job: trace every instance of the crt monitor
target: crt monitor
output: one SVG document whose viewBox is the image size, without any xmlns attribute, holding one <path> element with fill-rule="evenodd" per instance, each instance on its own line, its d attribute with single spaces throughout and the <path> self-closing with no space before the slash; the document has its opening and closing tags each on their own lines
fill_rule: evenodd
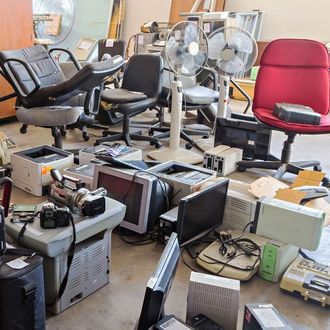
<svg viewBox="0 0 330 330">
<path fill-rule="evenodd" d="M 141 234 L 154 227 L 158 220 L 159 215 L 167 210 L 168 196 L 170 188 L 168 184 L 158 179 L 154 175 L 143 172 L 136 173 L 136 171 L 120 169 L 102 165 L 96 165 L 94 170 L 93 189 L 101 187 L 106 188 L 109 197 L 114 199 L 126 205 L 126 211 L 124 219 L 120 225 L 125 228 Z"/>
<path fill-rule="evenodd" d="M 178 240 L 181 247 L 204 236 L 211 231 L 222 224 L 229 180 L 228 179 L 224 179 L 202 190 L 187 196 L 180 200 L 177 219 L 177 228 Z"/>
<path fill-rule="evenodd" d="M 156 268 L 153 274 L 148 281 L 140 318 L 138 322 L 137 330 L 147 330 L 160 320 L 164 315 L 164 305 L 172 285 L 180 255 L 180 250 L 176 232 L 172 233 L 168 242 L 163 252 Z"/>
</svg>

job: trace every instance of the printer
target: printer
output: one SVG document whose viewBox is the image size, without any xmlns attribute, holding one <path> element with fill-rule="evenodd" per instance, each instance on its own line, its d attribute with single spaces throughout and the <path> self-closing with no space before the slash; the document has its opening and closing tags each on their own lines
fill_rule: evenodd
<svg viewBox="0 0 330 330">
<path fill-rule="evenodd" d="M 46 195 L 48 187 L 53 181 L 49 171 L 52 169 L 62 170 L 72 166 L 74 162 L 74 155 L 71 153 L 57 148 L 44 145 L 39 147 L 32 148 L 16 152 L 11 155 L 12 171 L 12 178 L 14 186 L 30 193 L 36 196 Z"/>
</svg>

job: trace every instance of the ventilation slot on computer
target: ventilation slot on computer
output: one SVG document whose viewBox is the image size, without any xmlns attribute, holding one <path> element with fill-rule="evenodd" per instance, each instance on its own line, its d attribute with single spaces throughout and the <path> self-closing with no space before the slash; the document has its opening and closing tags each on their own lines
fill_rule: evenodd
<svg viewBox="0 0 330 330">
<path fill-rule="evenodd" d="M 102 270 L 102 265 L 98 264 L 100 265 L 98 265 L 93 269 L 90 270 L 90 275 L 93 277 L 99 274 Z"/>
<path fill-rule="evenodd" d="M 78 268 L 81 264 L 81 257 L 79 256 L 77 256 L 73 259 L 70 270 L 72 271 L 73 270 L 76 268 Z"/>
<path fill-rule="evenodd" d="M 67 289 L 71 290 L 72 289 L 77 287 L 80 286 L 80 276 L 77 277 L 72 279 L 68 281 L 67 285 Z"/>
<path fill-rule="evenodd" d="M 231 197 L 228 198 L 228 205 L 225 206 L 236 210 L 238 211 L 239 209 L 240 211 L 245 213 L 250 212 L 250 208 L 249 204 L 244 201 L 231 196 Z"/>
<path fill-rule="evenodd" d="M 104 248 L 102 244 L 100 244 L 98 245 L 90 251 L 90 258 L 93 259 L 99 257 L 103 252 Z"/>
</svg>

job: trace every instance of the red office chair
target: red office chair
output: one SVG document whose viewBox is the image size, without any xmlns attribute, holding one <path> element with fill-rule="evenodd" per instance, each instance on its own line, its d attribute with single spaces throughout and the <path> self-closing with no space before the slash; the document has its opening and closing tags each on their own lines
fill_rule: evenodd
<svg viewBox="0 0 330 330">
<path fill-rule="evenodd" d="M 249 168 L 258 168 L 276 170 L 274 177 L 280 180 L 286 172 L 297 174 L 304 168 L 313 166 L 315 170 L 321 170 L 319 161 L 290 162 L 291 146 L 297 134 L 321 134 L 330 133 L 329 102 L 330 97 L 329 70 L 329 57 L 327 49 L 324 45 L 316 41 L 295 39 L 280 39 L 270 43 L 265 50 L 261 59 L 260 68 L 256 82 L 253 106 L 253 111 L 256 118 L 261 124 L 269 129 L 282 131 L 287 135 L 287 139 L 284 143 L 281 158 L 268 161 L 242 161 L 238 163 L 238 170 L 243 171 Z M 309 106 L 316 112 L 322 115 L 320 126 L 299 124 L 283 122 L 272 114 L 276 102 L 284 102 Z"/>
</svg>

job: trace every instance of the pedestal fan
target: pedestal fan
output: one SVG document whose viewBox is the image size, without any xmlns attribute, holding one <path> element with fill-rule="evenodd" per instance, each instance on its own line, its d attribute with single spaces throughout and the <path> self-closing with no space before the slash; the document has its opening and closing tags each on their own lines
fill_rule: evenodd
<svg viewBox="0 0 330 330">
<path fill-rule="evenodd" d="M 183 99 L 182 92 L 182 83 L 179 76 L 190 77 L 196 76 L 202 70 L 208 59 L 208 43 L 206 35 L 200 27 L 192 22 L 184 21 L 176 24 L 171 30 L 167 37 L 164 49 L 165 58 L 172 72 L 174 72 L 174 79 L 171 84 L 171 97 L 172 95 L 171 112 L 170 143 L 168 148 L 164 148 L 148 153 L 149 157 L 156 160 L 161 161 L 175 160 L 193 164 L 197 164 L 202 162 L 203 157 L 198 154 L 180 147 L 181 116 L 182 112 L 182 103 Z"/>
<path fill-rule="evenodd" d="M 251 69 L 256 60 L 258 52 L 256 41 L 250 33 L 243 29 L 236 27 L 227 27 L 215 30 L 209 37 L 209 65 L 213 66 L 218 72 L 220 76 L 220 94 L 218 104 L 217 118 L 218 117 L 224 118 L 228 116 L 228 104 L 229 96 L 230 78 L 243 77 L 246 72 Z"/>
</svg>

